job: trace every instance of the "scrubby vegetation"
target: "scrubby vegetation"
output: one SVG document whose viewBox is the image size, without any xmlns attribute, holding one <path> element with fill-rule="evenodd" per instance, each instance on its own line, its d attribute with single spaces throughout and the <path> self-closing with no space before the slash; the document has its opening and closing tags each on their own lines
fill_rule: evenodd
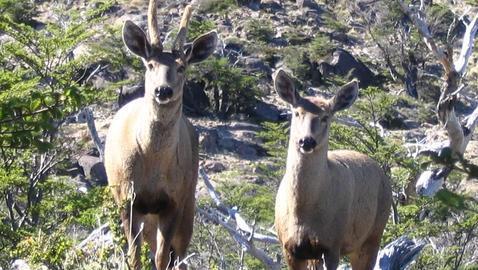
<svg viewBox="0 0 478 270">
<path fill-rule="evenodd" d="M 195 121 L 244 120 L 259 126 L 256 138 L 267 156 L 256 156 L 247 161 L 229 162 L 239 156 L 221 146 L 212 154 L 201 148 L 202 159 L 224 158 L 227 170 L 216 174 L 216 188 L 228 205 L 235 206 L 250 223 L 266 231 L 273 225 L 275 193 L 284 172 L 288 133 L 288 121 L 273 121 L 249 117 L 264 100 L 286 113 L 287 108 L 277 101 L 271 86 L 271 71 L 280 66 L 292 69 L 301 92 L 330 96 L 334 89 L 349 79 L 323 72 L 323 62 L 335 48 L 347 48 L 377 75 L 372 85 L 360 90 L 360 96 L 354 107 L 336 116 L 347 123 L 335 122 L 330 131 L 330 149 L 353 149 L 367 154 L 376 159 L 393 181 L 394 209 L 382 240 L 382 246 L 402 235 L 408 235 L 429 243 L 410 269 L 477 269 L 478 213 L 477 193 L 464 193 L 469 184 L 476 184 L 478 174 L 476 152 L 458 159 L 445 151 L 427 156 L 415 156 L 413 144 L 423 140 L 438 122 L 434 111 L 440 94 L 443 72 L 423 42 L 420 34 L 394 0 L 362 6 L 346 1 L 311 1 L 318 7 L 296 7 L 293 2 L 285 1 L 278 8 L 259 5 L 259 12 L 248 7 L 255 1 L 226 1 L 202 0 L 187 36 L 191 40 L 208 31 L 216 29 L 224 42 L 219 53 L 189 70 L 188 79 L 201 86 L 211 105 L 206 109 L 210 118 Z M 69 117 L 83 107 L 93 104 L 110 108 L 115 99 L 115 89 L 142 81 L 143 63 L 125 50 L 121 38 L 121 26 L 110 22 L 123 3 L 119 1 L 87 1 L 84 7 L 73 8 L 50 1 L 0 0 L 0 268 L 9 269 L 14 259 L 24 259 L 35 269 L 126 269 L 125 242 L 119 222 L 118 207 L 113 204 L 108 188 L 75 178 L 71 171 L 77 157 L 89 149 L 79 141 L 70 137 Z M 192 269 L 263 269 L 261 262 L 245 252 L 222 227 L 197 214 L 189 261 Z M 424 13 L 429 18 L 430 30 L 440 45 L 462 35 L 463 26 L 449 27 L 469 5 L 477 6 L 472 0 L 452 8 L 443 1 L 426 2 Z M 443 165 L 455 166 L 444 188 L 431 198 L 420 197 L 414 191 L 415 180 L 423 170 Z M 470 70 L 465 92 L 456 105 L 461 116 L 469 113 L 477 103 L 477 85 Z M 99 247 L 79 246 L 89 233 L 107 223 L 112 242 L 100 242 Z M 257 243 L 257 247 L 263 249 L 273 258 L 282 256 L 278 245 Z M 197 206 L 206 209 L 215 207 L 206 195 L 201 194 Z M 248 57 L 260 60 L 266 68 L 246 62 Z M 145 246 L 142 259 L 146 266 L 151 262 Z M 301 21 L 303 15 L 302 11 L 315 20 Z M 52 12 L 55 16 L 44 16 L 46 6 Z M 228 43 L 238 48 L 226 50 Z M 164 26 L 175 32 L 166 21 Z"/>
</svg>

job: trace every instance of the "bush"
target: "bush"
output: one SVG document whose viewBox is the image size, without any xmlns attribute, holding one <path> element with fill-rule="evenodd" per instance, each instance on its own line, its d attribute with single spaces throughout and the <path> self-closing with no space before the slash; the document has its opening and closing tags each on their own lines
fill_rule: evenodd
<svg viewBox="0 0 478 270">
<path fill-rule="evenodd" d="M 332 43 L 330 39 L 327 35 L 322 33 L 318 33 L 316 37 L 312 40 L 309 46 L 308 51 L 310 55 L 310 59 L 317 62 L 329 54 L 335 47 Z"/>
<path fill-rule="evenodd" d="M 200 20 L 202 21 L 195 20 L 191 20 L 189 25 L 188 32 L 188 40 L 192 40 L 191 41 L 195 39 L 201 35 L 213 30 L 216 29 L 216 25 L 215 25 L 214 21 L 208 20 Z"/>
<path fill-rule="evenodd" d="M 37 264 L 45 264 L 51 269 L 60 269 L 74 240 L 67 236 L 72 227 L 79 230 L 91 229 L 96 225 L 102 202 L 99 194 L 93 191 L 87 195 L 80 194 L 74 186 L 61 177 L 49 176 L 69 153 L 63 137 L 59 136 L 59 130 L 66 117 L 85 105 L 98 100 L 98 90 L 81 78 L 90 66 L 99 62 L 119 63 L 117 59 L 121 54 L 109 53 L 105 50 L 95 50 L 92 45 L 85 54 L 72 56 L 72 52 L 81 44 L 86 46 L 97 33 L 94 29 L 101 23 L 103 11 L 113 4 L 106 2 L 97 4 L 97 9 L 80 14 L 70 11 L 59 18 L 69 18 L 68 25 L 60 21 L 48 24 L 40 30 L 16 21 L 7 13 L 0 14 L 0 31 L 9 37 L 2 45 L 0 52 L 0 100 L 2 104 L 0 111 L 0 213 L 2 217 L 0 229 L 0 267 L 7 269 L 12 259 L 21 256 Z"/>
<path fill-rule="evenodd" d="M 245 28 L 247 38 L 250 40 L 253 40 L 266 43 L 271 41 L 274 36 L 275 33 L 270 22 L 265 20 L 259 19 L 252 19 L 248 21 L 247 21 L 244 28 Z"/>
<path fill-rule="evenodd" d="M 255 104 L 259 93 L 256 87 L 257 83 L 256 77 L 244 74 L 241 68 L 231 67 L 228 62 L 227 58 L 209 58 L 209 59 L 193 67 L 191 71 L 192 75 L 190 80 L 202 81 L 206 81 L 206 90 L 212 101 L 213 111 L 221 117 L 226 117 L 234 113 L 246 113 L 251 111 Z"/>
<path fill-rule="evenodd" d="M 237 8 L 237 4 L 235 0 L 203 0 L 205 1 L 201 1 L 199 6 L 199 10 L 204 13 L 224 13 L 229 10 L 236 8 Z"/>
<path fill-rule="evenodd" d="M 36 11 L 35 6 L 35 0 L 0 0 L 0 14 L 16 23 L 20 23 L 31 24 L 32 22 L 32 18 L 36 16 L 38 12 Z"/>
</svg>

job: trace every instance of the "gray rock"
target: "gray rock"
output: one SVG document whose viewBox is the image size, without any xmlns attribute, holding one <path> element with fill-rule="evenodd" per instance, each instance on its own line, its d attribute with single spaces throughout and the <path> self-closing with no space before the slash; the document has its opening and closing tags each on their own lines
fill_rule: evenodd
<svg viewBox="0 0 478 270">
<path fill-rule="evenodd" d="M 279 109 L 275 106 L 271 104 L 262 101 L 258 101 L 255 106 L 252 115 L 256 118 L 261 121 L 278 121 L 280 118 L 280 113 Z"/>
<path fill-rule="evenodd" d="M 249 145 L 245 144 L 240 144 L 237 149 L 237 153 L 243 158 L 248 159 L 256 159 L 258 156 L 257 150 L 253 147 Z"/>
<path fill-rule="evenodd" d="M 262 59 L 254 57 L 246 57 L 244 61 L 244 69 L 245 67 L 247 73 L 251 73 L 252 72 L 264 74 L 264 73 L 269 75 L 273 73 L 271 69 Z"/>
<path fill-rule="evenodd" d="M 206 161 L 204 165 L 204 168 L 205 166 L 207 172 L 212 172 L 216 173 L 224 171 L 226 168 L 223 163 L 222 163 L 218 161 Z"/>
<path fill-rule="evenodd" d="M 98 157 L 87 155 L 83 155 L 78 159 L 78 163 L 79 165 L 83 170 L 84 174 L 86 178 L 94 181 L 101 185 L 103 185 L 107 183 L 107 178 L 105 168 L 103 162 L 102 163 L 99 157 Z"/>
<path fill-rule="evenodd" d="M 122 87 L 118 95 L 118 99 L 117 103 L 120 108 L 122 107 L 133 100 L 144 96 L 145 91 L 143 82 L 139 84 L 137 84 L 130 86 L 126 87 Z"/>
<path fill-rule="evenodd" d="M 265 11 L 271 13 L 275 13 L 282 10 L 283 8 L 280 3 L 277 2 L 279 1 L 271 0 L 262 0 L 260 4 L 260 8 Z"/>
<path fill-rule="evenodd" d="M 218 144 L 220 147 L 225 149 L 229 151 L 234 151 L 236 146 L 235 141 L 233 138 L 229 137 L 222 137 L 221 139 L 220 137 Z"/>
<path fill-rule="evenodd" d="M 205 132 L 200 134 L 199 143 L 204 152 L 208 153 L 213 154 L 217 153 L 219 149 L 218 146 L 218 132 L 215 130 L 209 130 Z"/>
<path fill-rule="evenodd" d="M 355 78 L 360 81 L 360 87 L 366 87 L 371 84 L 372 84 L 375 77 L 375 74 L 363 63 L 348 52 L 342 49 L 337 48 L 323 62 L 319 63 L 319 67 L 320 71 L 323 75 L 328 75 L 333 74 L 345 77 L 348 80 Z"/>
</svg>

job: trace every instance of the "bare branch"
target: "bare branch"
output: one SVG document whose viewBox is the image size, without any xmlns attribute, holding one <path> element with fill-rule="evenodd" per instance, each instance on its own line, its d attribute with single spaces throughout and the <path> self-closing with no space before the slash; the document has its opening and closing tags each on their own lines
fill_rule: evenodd
<svg viewBox="0 0 478 270">
<path fill-rule="evenodd" d="M 463 37 L 462 47 L 461 49 L 459 58 L 455 62 L 455 70 L 462 76 L 465 74 L 467 65 L 470 57 L 473 51 L 474 41 L 476 33 L 478 29 L 478 12 L 474 17 L 472 21 L 468 24 L 465 23 L 466 27 L 465 33 Z"/>
<path fill-rule="evenodd" d="M 87 123 L 88 129 L 91 137 L 99 153 L 100 157 L 100 161 L 103 162 L 104 160 L 104 146 L 99 137 L 96 127 L 93 112 L 90 108 L 86 107 L 78 113 L 72 117 L 73 121 L 77 122 L 78 123 Z"/>
<path fill-rule="evenodd" d="M 454 68 L 447 55 L 440 47 L 438 47 L 430 32 L 429 28 L 426 22 L 415 13 L 410 8 L 403 0 L 398 0 L 403 12 L 411 19 L 414 25 L 415 25 L 422 36 L 426 45 L 429 49 L 435 56 L 436 58 L 441 64 L 444 68 L 447 74 L 453 71 Z"/>
<path fill-rule="evenodd" d="M 224 221 L 216 215 L 209 213 L 209 212 L 199 208 L 197 208 L 197 212 L 198 212 L 206 218 L 223 226 L 228 232 L 249 254 L 263 262 L 267 269 L 280 269 L 281 264 L 277 261 L 275 261 L 271 258 L 262 250 L 257 248 L 253 245 L 251 241 L 250 241 L 230 225 Z"/>
<path fill-rule="evenodd" d="M 235 220 L 237 230 L 241 231 L 245 233 L 250 236 L 252 240 L 273 244 L 279 244 L 277 237 L 258 233 L 254 231 L 253 227 L 249 226 L 243 217 L 238 213 L 237 208 L 233 207 L 231 208 L 225 205 L 220 199 L 219 194 L 215 190 L 210 181 L 210 180 L 203 167 L 199 168 L 199 173 L 204 181 L 209 194 L 215 203 L 219 211 L 223 214 L 228 215 L 234 222 Z"/>
</svg>

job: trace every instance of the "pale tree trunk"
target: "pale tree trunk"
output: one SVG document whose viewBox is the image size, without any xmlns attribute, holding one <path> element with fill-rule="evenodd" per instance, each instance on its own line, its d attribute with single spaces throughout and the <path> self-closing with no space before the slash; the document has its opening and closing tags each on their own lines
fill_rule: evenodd
<svg viewBox="0 0 478 270">
<path fill-rule="evenodd" d="M 443 167 L 423 172 L 417 182 L 417 193 L 428 196 L 432 196 L 441 188 L 444 181 L 453 168 L 455 162 L 462 158 L 476 126 L 478 117 L 478 109 L 468 116 L 465 123 L 461 124 L 454 107 L 459 93 L 464 87 L 462 81 L 466 73 L 467 65 L 473 51 L 474 40 L 478 27 L 478 12 L 469 23 L 464 22 L 466 29 L 458 59 L 454 60 L 452 55 L 454 54 L 452 44 L 446 44 L 445 48 L 441 48 L 435 41 L 430 31 L 423 12 L 424 4 L 422 0 L 419 7 L 408 6 L 404 1 L 399 0 L 402 11 L 409 17 L 421 35 L 426 46 L 435 57 L 444 69 L 444 82 L 441 88 L 441 94 L 437 106 L 437 116 L 442 127 L 447 131 L 448 141 L 445 147 L 441 149 L 437 149 L 437 153 L 447 148 L 450 152 L 450 156 L 453 161 Z"/>
</svg>

